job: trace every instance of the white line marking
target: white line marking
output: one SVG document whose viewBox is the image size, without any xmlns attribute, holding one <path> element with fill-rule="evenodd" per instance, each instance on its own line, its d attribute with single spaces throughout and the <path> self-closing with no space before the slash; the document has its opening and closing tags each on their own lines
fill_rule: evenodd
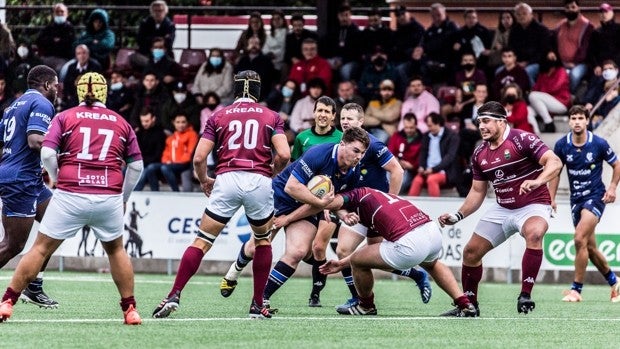
<svg viewBox="0 0 620 349">
<path fill-rule="evenodd" d="M 88 276 L 81 277 L 77 276 L 75 277 L 53 276 L 46 276 L 43 278 L 47 281 L 56 281 L 79 282 L 108 282 L 113 283 L 112 277 L 108 274 L 103 274 L 108 276 L 105 276 L 100 277 Z M 148 280 L 137 277 L 135 280 L 136 283 L 151 284 L 171 284 L 173 280 Z M 203 285 L 219 285 L 219 282 L 214 282 L 196 281 L 192 280 L 192 284 Z M 0 276 L 0 280 L 11 280 L 12 276 Z"/>
</svg>

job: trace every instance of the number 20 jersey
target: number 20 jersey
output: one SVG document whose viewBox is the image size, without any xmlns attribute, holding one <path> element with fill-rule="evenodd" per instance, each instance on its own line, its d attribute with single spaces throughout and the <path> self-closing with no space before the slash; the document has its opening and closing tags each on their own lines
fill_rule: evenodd
<svg viewBox="0 0 620 349">
<path fill-rule="evenodd" d="M 43 146 L 54 149 L 59 153 L 58 158 L 59 171 L 57 188 L 65 191 L 84 194 L 102 194 L 113 195 L 122 193 L 123 176 L 122 167 L 126 163 L 143 159 L 133 130 L 123 117 L 113 111 L 105 108 L 103 104 L 97 104 L 91 107 L 85 106 L 75 107 L 62 112 L 53 119 L 50 129 L 43 142 Z"/>
</svg>

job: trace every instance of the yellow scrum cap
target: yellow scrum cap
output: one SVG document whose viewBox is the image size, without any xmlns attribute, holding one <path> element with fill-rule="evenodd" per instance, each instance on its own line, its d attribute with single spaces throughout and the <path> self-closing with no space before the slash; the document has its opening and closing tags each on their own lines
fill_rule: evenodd
<svg viewBox="0 0 620 349">
<path fill-rule="evenodd" d="M 105 104 L 107 99 L 107 83 L 105 79 L 101 74 L 94 72 L 88 72 L 81 76 L 77 84 L 77 90 L 78 100 L 81 104 L 88 96 L 90 100 L 96 100 L 100 102 Z"/>
</svg>

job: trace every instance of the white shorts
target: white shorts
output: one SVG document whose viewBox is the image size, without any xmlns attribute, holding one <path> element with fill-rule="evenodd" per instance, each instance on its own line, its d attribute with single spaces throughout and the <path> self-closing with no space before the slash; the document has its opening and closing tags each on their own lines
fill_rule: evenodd
<svg viewBox="0 0 620 349">
<path fill-rule="evenodd" d="M 474 232 L 489 241 L 493 247 L 497 247 L 511 236 L 518 232 L 522 235 L 522 228 L 526 220 L 532 217 L 537 216 L 542 218 L 549 224 L 552 211 L 552 206 L 543 204 L 532 204 L 516 209 L 509 209 L 502 207 L 495 203 L 483 216 L 476 226 Z"/>
<path fill-rule="evenodd" d="M 72 237 L 86 225 L 90 227 L 98 239 L 104 242 L 115 240 L 123 235 L 123 199 L 121 194 L 113 195 L 79 194 L 56 190 L 53 195 L 42 220 L 39 229 L 41 233 L 57 240 L 65 240 Z"/>
<path fill-rule="evenodd" d="M 260 220 L 268 218 L 274 212 L 274 204 L 272 184 L 271 178 L 259 174 L 243 171 L 235 171 L 221 174 L 217 176 L 211 195 L 206 206 L 207 210 L 219 216 L 228 218 L 232 217 L 242 205 L 245 210 L 245 215 L 249 218 L 255 220 Z"/>
<path fill-rule="evenodd" d="M 442 247 L 442 237 L 441 230 L 436 222 L 432 221 L 414 229 L 395 242 L 384 240 L 380 243 L 380 254 L 384 262 L 393 268 L 399 270 L 405 270 L 413 267 L 423 262 L 431 262 L 439 258 Z"/>
</svg>

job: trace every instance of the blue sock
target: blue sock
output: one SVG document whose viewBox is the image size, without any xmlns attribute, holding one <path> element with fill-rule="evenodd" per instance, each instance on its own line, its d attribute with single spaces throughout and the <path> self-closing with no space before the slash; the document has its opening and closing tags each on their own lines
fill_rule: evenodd
<svg viewBox="0 0 620 349">
<path fill-rule="evenodd" d="M 242 245 L 235 264 L 235 268 L 240 271 L 244 269 L 249 263 L 249 262 L 253 260 L 253 258 L 248 256 L 244 253 L 244 248 L 246 243 L 242 244 Z"/>
<path fill-rule="evenodd" d="M 264 292 L 263 299 L 270 299 L 271 295 L 277 291 L 293 274 L 295 271 L 295 269 L 283 262 L 278 261 L 270 273 Z"/>
<path fill-rule="evenodd" d="M 353 298 L 357 299 L 358 297 L 357 291 L 355 287 L 354 282 L 352 275 L 352 271 L 350 267 L 349 267 L 342 269 L 342 271 L 341 272 L 344 278 L 346 284 L 351 294 L 352 298 Z"/>
<path fill-rule="evenodd" d="M 571 288 L 571 290 L 574 290 L 580 293 L 582 292 L 583 284 L 584 283 L 579 283 L 575 281 L 573 281 Z"/>
<path fill-rule="evenodd" d="M 403 270 L 392 270 L 393 275 L 394 274 L 403 276 L 408 277 L 412 279 L 417 283 L 418 283 L 424 280 L 425 274 L 425 273 L 414 268 L 409 268 L 411 269 Z"/>
<path fill-rule="evenodd" d="M 604 275 L 605 278 L 610 286 L 612 286 L 616 284 L 617 283 L 617 279 L 615 274 L 614 272 L 610 270 L 609 272 Z"/>
</svg>

